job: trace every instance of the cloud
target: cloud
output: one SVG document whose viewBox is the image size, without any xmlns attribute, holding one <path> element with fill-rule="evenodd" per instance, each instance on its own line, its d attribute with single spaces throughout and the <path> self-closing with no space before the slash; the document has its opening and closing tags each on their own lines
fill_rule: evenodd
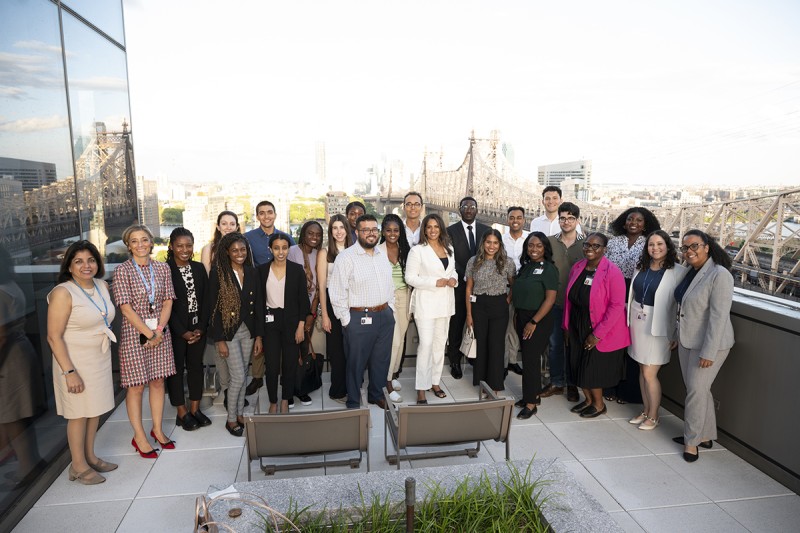
<svg viewBox="0 0 800 533">
<path fill-rule="evenodd" d="M 60 56 L 61 54 L 61 46 L 55 45 L 50 45 L 41 41 L 33 40 L 26 41 L 16 41 L 13 46 L 17 48 L 32 50 L 51 53 Z"/>
<path fill-rule="evenodd" d="M 8 87 L 0 86 L 0 97 L 7 98 L 18 99 L 22 99 L 20 98 L 27 93 L 21 89 L 14 87 Z"/>
<path fill-rule="evenodd" d="M 68 123 L 66 116 L 55 115 L 48 117 L 35 117 L 5 122 L 0 122 L 0 132 L 7 131 L 17 133 L 24 133 L 56 129 L 67 127 Z"/>
<path fill-rule="evenodd" d="M 127 91 L 127 82 L 124 78 L 98 76 L 84 79 L 77 79 L 70 81 L 70 87 L 73 88 L 93 90 L 100 90 L 123 91 Z"/>
</svg>

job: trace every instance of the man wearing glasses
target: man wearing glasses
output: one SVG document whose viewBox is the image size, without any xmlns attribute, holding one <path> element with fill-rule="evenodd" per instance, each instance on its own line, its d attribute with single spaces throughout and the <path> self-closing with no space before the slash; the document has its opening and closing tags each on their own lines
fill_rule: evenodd
<svg viewBox="0 0 800 533">
<path fill-rule="evenodd" d="M 484 233 L 489 230 L 489 226 L 476 221 L 477 211 L 477 201 L 471 197 L 464 197 L 459 204 L 460 221 L 448 227 L 447 231 L 453 245 L 456 269 L 459 279 L 459 283 L 455 289 L 455 313 L 451 318 L 449 326 L 448 345 L 448 356 L 451 368 L 451 375 L 456 379 L 462 379 L 461 358 L 460 348 L 466 317 L 466 283 L 462 283 L 465 279 L 466 265 L 470 258 L 476 255 L 478 245 Z"/>
<path fill-rule="evenodd" d="M 369 368 L 368 402 L 385 409 L 382 388 L 388 373 L 395 322 L 394 317 L 394 284 L 392 280 L 392 267 L 385 253 L 376 247 L 380 232 L 375 216 L 362 214 L 356 221 L 357 242 L 336 256 L 329 286 L 330 301 L 335 315 L 342 322 L 345 344 L 347 348 L 346 369 L 347 408 L 356 408 L 360 406 L 362 384 L 365 369 Z"/>
<path fill-rule="evenodd" d="M 559 272 L 559 286 L 555 304 L 552 311 L 554 319 L 553 329 L 549 342 L 550 348 L 548 356 L 548 361 L 550 372 L 550 383 L 543 388 L 540 397 L 546 397 L 563 394 L 566 384 L 568 401 L 577 402 L 579 398 L 577 388 L 566 373 L 566 357 L 564 347 L 564 334 L 562 327 L 564 304 L 570 271 L 573 265 L 583 258 L 582 245 L 584 237 L 578 230 L 579 224 L 580 210 L 578 206 L 569 202 L 564 202 L 558 208 L 558 220 L 561 231 L 555 235 L 548 237 L 553 251 L 553 260 Z"/>
<path fill-rule="evenodd" d="M 405 229 L 409 245 L 413 247 L 419 243 L 420 237 L 421 218 L 423 205 L 422 197 L 420 193 L 414 191 L 410 191 L 404 196 L 403 205 L 403 209 L 406 217 L 405 222 Z"/>
</svg>

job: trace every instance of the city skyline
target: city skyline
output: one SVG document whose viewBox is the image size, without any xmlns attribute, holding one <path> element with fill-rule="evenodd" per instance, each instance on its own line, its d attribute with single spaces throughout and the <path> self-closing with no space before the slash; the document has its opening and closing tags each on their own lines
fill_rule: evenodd
<svg viewBox="0 0 800 533">
<path fill-rule="evenodd" d="M 457 166 L 464 157 L 471 132 L 486 138 L 495 128 L 514 149 L 516 172 L 535 183 L 538 166 L 590 158 L 596 183 L 746 185 L 754 183 L 791 186 L 800 180 L 800 71 L 795 52 L 800 46 L 800 6 L 779 0 L 736 6 L 726 2 L 614 3 L 574 2 L 544 5 L 521 2 L 411 2 L 399 6 L 361 1 L 272 3 L 240 2 L 223 10 L 216 2 L 124 0 L 132 117 L 138 174 L 186 181 L 243 180 L 312 180 L 317 174 L 316 143 L 325 142 L 326 175 L 333 179 L 361 180 L 376 160 L 401 161 L 407 173 L 420 173 L 424 151 L 444 151 L 444 166 Z"/>
</svg>

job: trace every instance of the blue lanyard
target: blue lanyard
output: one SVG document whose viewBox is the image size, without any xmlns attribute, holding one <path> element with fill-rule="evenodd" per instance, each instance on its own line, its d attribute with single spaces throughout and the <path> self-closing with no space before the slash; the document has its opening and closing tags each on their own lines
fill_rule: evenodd
<svg viewBox="0 0 800 533">
<path fill-rule="evenodd" d="M 111 330 L 111 326 L 108 321 L 108 312 L 107 303 L 95 282 L 93 281 L 94 287 L 96 292 L 99 296 L 103 304 L 104 309 L 102 311 L 100 308 L 89 294 L 84 290 L 82 286 L 73 280 L 72 280 L 74 284 L 78 287 L 92 304 L 100 313 L 103 319 L 106 326 Z"/>
<path fill-rule="evenodd" d="M 154 308 L 155 296 L 155 278 L 154 269 L 151 260 L 148 264 L 150 273 L 150 284 L 149 287 L 142 270 L 138 264 L 134 259 L 133 263 L 145 287 L 147 294 L 151 310 L 155 309 Z"/>
</svg>

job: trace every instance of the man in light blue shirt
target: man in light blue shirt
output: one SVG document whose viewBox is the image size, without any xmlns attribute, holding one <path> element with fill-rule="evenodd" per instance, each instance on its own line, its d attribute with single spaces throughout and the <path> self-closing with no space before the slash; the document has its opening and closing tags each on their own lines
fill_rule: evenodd
<svg viewBox="0 0 800 533">
<path fill-rule="evenodd" d="M 291 235 L 275 228 L 274 224 L 276 216 L 275 207 L 272 202 L 265 200 L 258 203 L 256 207 L 256 217 L 259 222 L 259 227 L 245 233 L 245 236 L 250 244 L 252 250 L 254 262 L 258 266 L 272 260 L 273 256 L 268 244 L 270 238 L 275 232 L 285 235 L 293 246 L 295 243 Z"/>
</svg>

